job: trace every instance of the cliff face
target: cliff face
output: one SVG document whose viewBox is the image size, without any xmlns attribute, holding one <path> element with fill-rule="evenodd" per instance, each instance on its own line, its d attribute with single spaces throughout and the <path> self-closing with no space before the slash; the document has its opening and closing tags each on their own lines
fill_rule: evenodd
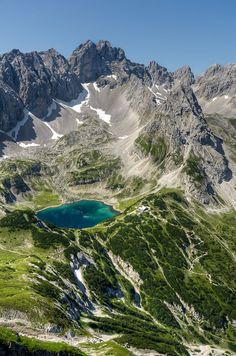
<svg viewBox="0 0 236 356">
<path fill-rule="evenodd" d="M 23 111 L 24 109 L 24 105 L 20 98 L 13 89 L 6 84 L 0 80 L 0 130 L 2 130 L 5 132 L 9 131 L 12 128 L 20 121 L 22 120 L 24 115 Z"/>
<path fill-rule="evenodd" d="M 236 64 L 228 64 L 224 66 L 218 64 L 214 64 L 206 70 L 203 74 L 196 78 L 196 94 L 200 97 L 202 97 L 209 100 L 214 98 L 218 96 L 227 95 L 231 96 L 236 94 Z"/>
<path fill-rule="evenodd" d="M 37 119 L 31 117 L 22 136 L 28 145 L 49 145 L 52 139 L 58 140 L 62 136 L 76 130 L 79 124 L 87 122 L 86 132 L 93 127 L 91 119 L 97 119 L 106 126 L 104 130 L 110 131 L 114 139 L 125 139 L 133 135 L 132 127 L 138 132 L 140 126 L 151 141 L 161 138 L 166 149 L 161 153 L 163 160 L 163 173 L 175 168 L 176 164 L 182 167 L 182 172 L 194 173 L 198 178 L 198 183 L 189 176 L 185 185 L 194 194 L 196 182 L 200 191 L 201 201 L 209 202 L 215 185 L 232 178 L 232 173 L 220 139 L 209 129 L 199 100 L 211 100 L 213 104 L 218 103 L 214 96 L 219 94 L 221 101 L 231 102 L 231 106 L 235 105 L 232 97 L 235 87 L 235 65 L 222 66 L 216 65 L 208 69 L 202 76 L 195 79 L 189 66 L 184 66 L 173 72 L 153 61 L 147 66 L 133 62 L 126 58 L 124 50 L 112 46 L 110 42 L 102 40 L 95 44 L 91 41 L 87 41 L 74 50 L 68 60 L 53 49 L 42 52 L 21 53 L 18 49 L 0 56 L 0 130 L 7 132 L 15 127 L 24 115 L 24 109 L 29 110 Z M 190 156 L 195 160 L 195 170 L 186 169 Z M 118 149 L 118 157 L 127 162 L 125 151 Z M 87 182 L 96 183 L 93 179 L 81 179 L 79 183 Z M 109 147 L 109 153 L 117 151 L 115 147 Z M 135 150 L 134 138 L 129 144 Z M 97 129 L 92 132 L 94 139 L 97 135 Z M 145 156 L 142 148 L 139 152 Z M 146 153 L 146 157 L 150 157 L 150 152 Z M 83 119 L 87 114 L 90 119 Z M 130 114 L 133 118 L 129 124 Z M 98 145 L 102 144 L 97 137 Z M 97 128 L 101 124 L 95 123 Z M 48 120 L 45 126 L 44 120 Z M 195 197 L 200 195 L 196 192 Z M 160 157 L 156 162 L 160 162 Z"/>
<path fill-rule="evenodd" d="M 0 79 L 17 93 L 28 110 L 38 117 L 42 118 L 47 115 L 49 106 L 52 102 L 52 98 L 58 98 L 62 100 L 70 100 L 74 99 L 78 96 L 82 89 L 81 85 L 76 75 L 70 72 L 68 63 L 64 57 L 60 55 L 54 50 L 38 53 L 39 52 L 22 53 L 18 50 L 14 50 L 1 56 L 0 57 Z"/>
</svg>

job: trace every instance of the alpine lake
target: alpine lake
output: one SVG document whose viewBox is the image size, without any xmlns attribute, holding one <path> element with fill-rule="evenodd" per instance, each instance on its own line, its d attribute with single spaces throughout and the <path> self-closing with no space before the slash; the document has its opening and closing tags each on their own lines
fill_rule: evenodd
<svg viewBox="0 0 236 356">
<path fill-rule="evenodd" d="M 80 229 L 92 227 L 106 220 L 110 219 L 119 214 L 119 212 L 114 210 L 112 207 L 100 201 L 92 200 L 81 200 L 76 202 L 65 204 L 59 206 L 51 207 L 41 210 L 37 212 L 37 218 L 45 222 L 61 228 L 76 228 Z"/>
</svg>

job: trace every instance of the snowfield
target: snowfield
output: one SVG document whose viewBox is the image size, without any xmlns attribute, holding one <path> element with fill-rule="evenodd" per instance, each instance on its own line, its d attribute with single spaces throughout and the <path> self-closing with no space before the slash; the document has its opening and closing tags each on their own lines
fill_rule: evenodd
<svg viewBox="0 0 236 356">
<path fill-rule="evenodd" d="M 111 115 L 105 113 L 105 111 L 102 111 L 104 110 L 98 108 L 94 108 L 91 106 L 90 105 L 90 109 L 96 112 L 100 119 L 107 123 L 111 126 L 110 122 L 111 118 Z"/>
<path fill-rule="evenodd" d="M 24 144 L 26 143 L 21 142 L 17 144 L 19 145 L 19 146 L 23 148 L 34 147 L 40 146 L 40 144 L 34 143 Z"/>
<path fill-rule="evenodd" d="M 52 134 L 53 134 L 51 138 L 52 140 L 56 140 L 62 137 L 63 136 L 62 134 L 58 134 L 50 125 L 49 123 L 44 121 L 44 124 L 51 130 Z"/>
</svg>

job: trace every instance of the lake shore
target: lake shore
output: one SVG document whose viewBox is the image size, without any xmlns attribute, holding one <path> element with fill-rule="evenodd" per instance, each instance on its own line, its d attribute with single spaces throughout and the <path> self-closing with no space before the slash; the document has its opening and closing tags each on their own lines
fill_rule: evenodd
<svg viewBox="0 0 236 356">
<path fill-rule="evenodd" d="M 92 227 L 102 222 L 120 214 L 120 212 L 114 209 L 112 205 L 107 204 L 102 201 L 98 200 L 87 199 L 83 199 L 77 201 L 66 203 L 50 207 L 47 207 L 36 212 L 36 216 L 42 221 L 46 223 L 50 223 L 60 228 L 87 228 Z"/>
</svg>

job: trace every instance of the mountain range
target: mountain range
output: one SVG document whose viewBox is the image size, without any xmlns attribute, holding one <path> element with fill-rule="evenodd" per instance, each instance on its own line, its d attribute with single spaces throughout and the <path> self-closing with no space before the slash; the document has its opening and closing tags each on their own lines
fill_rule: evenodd
<svg viewBox="0 0 236 356">
<path fill-rule="evenodd" d="M 97 43 L 87 41 L 75 49 L 67 60 L 53 48 L 43 52 L 21 53 L 17 48 L 0 56 L 0 252 L 2 260 L 0 264 L 0 285 L 2 292 L 0 299 L 0 353 L 19 355 L 83 354 L 94 355 L 233 355 L 236 351 L 235 239 L 236 235 L 236 64 L 221 65 L 215 64 L 196 78 L 187 64 L 173 73 L 153 60 L 147 66 L 127 60 L 124 50 L 114 47 L 107 41 L 102 40 Z M 61 229 L 48 225 L 40 225 L 35 216 L 36 211 L 47 206 L 83 199 L 103 200 L 121 211 L 117 217 L 86 230 Z M 49 347 L 43 340 L 56 342 Z"/>
</svg>

